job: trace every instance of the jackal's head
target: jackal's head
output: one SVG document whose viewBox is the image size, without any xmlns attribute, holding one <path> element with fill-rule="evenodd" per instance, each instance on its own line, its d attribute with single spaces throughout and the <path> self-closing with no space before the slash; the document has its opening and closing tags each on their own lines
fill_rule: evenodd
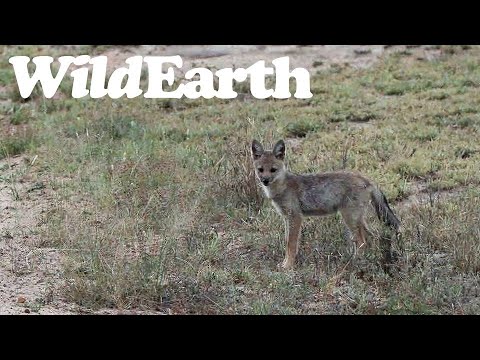
<svg viewBox="0 0 480 360">
<path fill-rule="evenodd" d="M 252 157 L 256 175 L 264 186 L 268 186 L 276 181 L 284 178 L 286 171 L 284 160 L 285 156 L 285 144 L 283 140 L 277 142 L 272 151 L 265 151 L 262 146 L 257 140 L 253 140 L 252 145 Z"/>
</svg>

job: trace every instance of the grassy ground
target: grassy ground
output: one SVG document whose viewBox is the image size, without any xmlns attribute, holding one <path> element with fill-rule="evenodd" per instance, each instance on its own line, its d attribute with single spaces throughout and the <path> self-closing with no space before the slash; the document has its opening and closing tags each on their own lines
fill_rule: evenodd
<svg viewBox="0 0 480 360">
<path fill-rule="evenodd" d="M 444 46 L 440 57 L 432 61 L 418 60 L 405 53 L 388 56 L 371 69 L 359 70 L 339 65 L 312 75 L 312 100 L 213 100 L 71 99 L 71 85 L 65 79 L 61 90 L 66 94 L 55 100 L 45 100 L 38 91 L 28 102 L 20 101 L 8 60 L 9 54 L 40 54 L 46 50 L 37 47 L 1 48 L 0 83 L 5 89 L 2 108 L 2 131 L 0 158 L 22 153 L 32 157 L 37 154 L 36 169 L 53 179 L 45 185 L 56 190 L 55 204 L 44 216 L 43 246 L 61 247 L 66 255 L 63 265 L 66 297 L 86 308 L 114 307 L 121 308 L 170 309 L 173 313 L 230 314 L 456 314 L 480 312 L 479 289 L 480 254 L 479 209 L 480 51 L 478 47 Z M 302 234 L 302 245 L 297 271 L 284 273 L 276 269 L 284 254 L 282 221 L 260 192 L 253 177 L 248 150 L 252 137 L 270 144 L 281 138 L 287 139 L 287 161 L 293 172 L 314 172 L 341 169 L 357 170 L 378 182 L 404 225 L 403 239 L 394 246 L 399 255 L 394 273 L 388 276 L 381 268 L 377 238 L 363 259 L 350 260 L 350 247 L 343 238 L 343 226 L 338 216 L 307 219 Z M 382 232 L 372 213 L 372 222 L 375 233 Z M 413 201 L 420 192 L 424 195 L 419 202 Z"/>
</svg>

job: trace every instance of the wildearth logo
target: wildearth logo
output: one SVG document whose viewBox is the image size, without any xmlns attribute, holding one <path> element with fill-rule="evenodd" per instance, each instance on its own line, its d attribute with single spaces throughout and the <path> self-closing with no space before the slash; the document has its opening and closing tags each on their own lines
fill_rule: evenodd
<svg viewBox="0 0 480 360">
<path fill-rule="evenodd" d="M 176 82 L 172 65 L 178 68 L 182 68 L 183 62 L 181 56 L 134 56 L 125 60 L 127 66 L 115 69 L 110 76 L 106 87 L 108 60 L 106 56 L 91 57 L 87 55 L 76 56 L 64 56 L 57 58 L 60 66 L 56 76 L 52 75 L 51 63 L 55 60 L 51 56 L 38 56 L 31 59 L 26 56 L 13 56 L 8 60 L 13 66 L 20 94 L 24 98 L 28 98 L 39 81 L 46 98 L 53 98 L 72 63 L 81 67 L 74 70 L 69 74 L 73 78 L 72 98 L 81 98 L 88 95 L 92 98 L 101 98 L 107 95 L 111 98 L 116 99 L 121 97 L 134 98 L 142 94 L 146 98 L 180 98 L 184 96 L 190 99 L 195 99 L 201 97 L 208 99 L 215 97 L 222 99 L 231 99 L 236 98 L 238 94 L 233 90 L 234 81 L 243 82 L 250 78 L 250 92 L 256 99 L 265 99 L 271 97 L 278 99 L 286 99 L 291 97 L 290 88 L 290 79 L 294 78 L 296 82 L 295 98 L 307 99 L 313 96 L 310 90 L 310 74 L 305 68 L 296 68 L 290 72 L 289 57 L 281 57 L 272 61 L 274 68 L 265 66 L 265 61 L 258 61 L 246 69 L 242 68 L 234 69 L 226 68 L 213 72 L 206 68 L 196 68 L 188 70 L 185 74 L 186 83 L 180 83 L 174 91 L 166 91 L 163 87 L 163 81 L 167 82 L 170 87 Z M 140 87 L 143 62 L 147 63 L 148 75 L 148 86 L 145 93 Z M 275 89 L 266 89 L 266 79 L 267 75 L 275 75 Z M 31 77 L 28 70 L 28 65 L 31 60 L 36 66 L 34 73 Z M 92 65 L 90 87 L 87 86 L 90 70 L 88 65 Z M 163 72 L 163 64 L 170 65 L 167 71 Z M 215 89 L 215 75 L 217 79 L 218 89 Z"/>
</svg>

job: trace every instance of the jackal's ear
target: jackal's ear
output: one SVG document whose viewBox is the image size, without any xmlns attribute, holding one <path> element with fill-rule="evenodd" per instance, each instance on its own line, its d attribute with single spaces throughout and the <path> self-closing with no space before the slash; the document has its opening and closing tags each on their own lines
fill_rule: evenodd
<svg viewBox="0 0 480 360">
<path fill-rule="evenodd" d="M 279 140 L 275 145 L 273 149 L 273 153 L 276 158 L 282 160 L 284 160 L 285 156 L 285 144 L 283 140 Z"/>
<path fill-rule="evenodd" d="M 252 152 L 252 156 L 254 160 L 259 159 L 262 155 L 264 152 L 264 150 L 262 146 L 257 140 L 253 140 L 252 143 L 252 149 L 251 147 Z"/>
</svg>

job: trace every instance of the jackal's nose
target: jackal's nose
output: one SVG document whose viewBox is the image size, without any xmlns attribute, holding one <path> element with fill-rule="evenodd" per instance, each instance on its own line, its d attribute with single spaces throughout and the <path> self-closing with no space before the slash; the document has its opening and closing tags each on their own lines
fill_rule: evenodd
<svg viewBox="0 0 480 360">
<path fill-rule="evenodd" d="M 268 186 L 269 182 L 269 180 L 268 179 L 264 179 L 263 181 L 262 179 L 262 183 L 266 186 Z"/>
</svg>

